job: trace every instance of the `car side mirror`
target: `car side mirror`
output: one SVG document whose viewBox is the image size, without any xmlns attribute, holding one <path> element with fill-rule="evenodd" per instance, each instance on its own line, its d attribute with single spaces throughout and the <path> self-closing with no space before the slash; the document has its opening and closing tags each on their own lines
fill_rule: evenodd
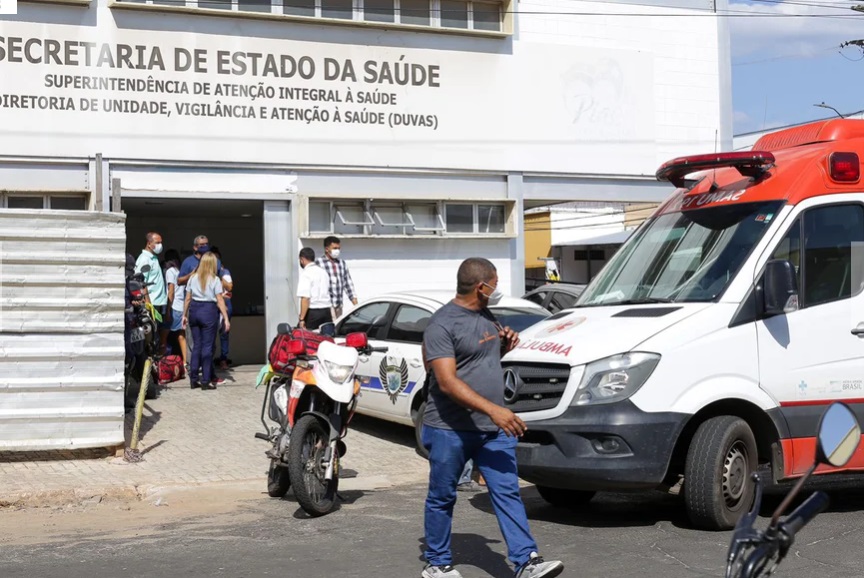
<svg viewBox="0 0 864 578">
<path fill-rule="evenodd" d="M 767 263 L 763 278 L 762 288 L 764 313 L 768 316 L 784 314 L 798 309 L 798 297 L 797 274 L 794 266 L 789 260 L 772 260 Z"/>
<path fill-rule="evenodd" d="M 335 337 L 336 333 L 336 327 L 335 323 L 331 322 L 323 323 L 319 328 L 319 333 L 326 336 Z"/>
</svg>

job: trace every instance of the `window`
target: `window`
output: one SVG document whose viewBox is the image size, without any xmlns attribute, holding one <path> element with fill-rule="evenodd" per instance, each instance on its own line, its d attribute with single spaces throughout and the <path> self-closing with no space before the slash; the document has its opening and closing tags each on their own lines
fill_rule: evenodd
<svg viewBox="0 0 864 578">
<path fill-rule="evenodd" d="M 321 0 L 321 14 L 324 18 L 347 19 L 353 19 L 353 0 Z"/>
<path fill-rule="evenodd" d="M 571 294 L 563 292 L 553 292 L 549 304 L 549 310 L 553 313 L 573 307 L 577 301 L 577 297 Z"/>
<path fill-rule="evenodd" d="M 388 340 L 421 344 L 423 339 L 423 334 L 428 324 L 432 314 L 427 310 L 408 305 L 402 305 L 397 312 L 387 336 Z"/>
<path fill-rule="evenodd" d="M 238 0 L 238 9 L 241 11 L 268 13 L 272 12 L 272 5 L 271 0 Z"/>
<path fill-rule="evenodd" d="M 387 199 L 383 200 L 338 200 L 310 199 L 308 203 L 308 222 L 305 231 L 310 235 L 324 235 L 329 234 L 358 236 L 439 237 L 453 234 L 483 236 L 514 235 L 513 231 L 509 231 L 508 212 L 513 210 L 505 202 L 495 203 L 448 203 L 437 201 Z"/>
<path fill-rule="evenodd" d="M 520 332 L 552 315 L 548 311 L 532 309 L 508 308 L 498 308 L 492 307 L 491 311 L 502 326 L 509 327 L 517 332 Z"/>
<path fill-rule="evenodd" d="M 382 337 L 383 331 L 386 325 L 386 316 L 390 307 L 390 302 L 378 302 L 361 307 L 347 316 L 342 322 L 338 328 L 336 334 L 338 336 L 344 336 L 350 333 L 357 332 L 365 332 L 370 339 L 378 339 Z"/>
<path fill-rule="evenodd" d="M 500 31 L 502 27 L 501 12 L 501 5 L 489 3 L 473 2 L 473 28 L 479 30 L 496 31 Z"/>
<path fill-rule="evenodd" d="M 44 209 L 44 201 L 42 196 L 9 196 L 7 202 L 7 208 L 14 209 Z"/>
<path fill-rule="evenodd" d="M 364 12 L 364 19 L 368 21 L 381 22 L 395 22 L 396 16 L 394 0 L 364 0 L 363 6 Z"/>
<path fill-rule="evenodd" d="M 323 232 L 328 233 L 332 231 L 332 220 L 330 202 L 309 202 L 309 232 Z"/>
<path fill-rule="evenodd" d="M 316 14 L 316 0 L 283 0 L 283 13 L 289 15 L 314 17 Z"/>
<path fill-rule="evenodd" d="M 252 13 L 270 13 L 278 15 L 317 17 L 339 20 L 374 22 L 378 23 L 430 27 L 454 30 L 471 30 L 483 32 L 503 32 L 502 5 L 493 1 L 477 2 L 470 0 L 280 0 L 274 4 L 271 0 L 117 0 L 125 4 L 139 4 L 182 7 Z"/>
<path fill-rule="evenodd" d="M 582 250 L 574 250 L 574 259 L 577 261 L 587 261 L 589 258 L 589 252 L 591 261 L 601 261 L 605 259 L 605 252 L 601 250 Z"/>
<path fill-rule="evenodd" d="M 546 298 L 547 294 L 546 292 L 540 292 L 538 293 L 532 294 L 525 297 L 525 299 L 535 303 L 541 306 L 543 306 L 545 298 Z"/>
<path fill-rule="evenodd" d="M 754 247 L 769 228 L 771 219 L 776 214 L 782 203 L 774 201 L 723 206 L 689 211 L 669 212 L 654 218 L 636 232 L 610 260 L 582 295 L 579 304 L 583 306 L 611 305 L 624 302 L 631 303 L 664 301 L 675 302 L 709 302 L 715 300 L 724 292 Z"/>
<path fill-rule="evenodd" d="M 480 232 L 493 233 L 505 233 L 505 213 L 503 205 L 478 205 L 478 222 Z"/>
<path fill-rule="evenodd" d="M 440 18 L 442 27 L 468 29 L 468 3 L 460 0 L 440 0 L 441 14 Z"/>
<path fill-rule="evenodd" d="M 803 244 L 803 306 L 807 307 L 831 302 L 850 297 L 852 293 L 853 274 L 858 277 L 855 281 L 855 295 L 861 291 L 861 270 L 853 270 L 853 261 L 852 248 L 854 243 L 857 252 L 861 250 L 861 244 L 864 240 L 864 208 L 860 205 L 835 205 L 812 209 L 804 213 L 802 222 Z"/>
<path fill-rule="evenodd" d="M 87 198 L 83 196 L 50 196 L 50 208 L 56 210 L 87 210 Z"/>
<path fill-rule="evenodd" d="M 88 196 L 83 194 L 77 195 L 54 195 L 14 193 L 5 193 L 0 196 L 0 206 L 10 209 L 42 209 L 65 210 L 88 210 Z"/>
<path fill-rule="evenodd" d="M 446 230 L 450 233 L 474 233 L 474 206 L 466 204 L 446 204 Z"/>
<path fill-rule="evenodd" d="M 400 9 L 399 14 L 401 24 L 428 26 L 431 24 L 431 13 L 429 0 L 399 0 L 400 4 Z"/>
</svg>

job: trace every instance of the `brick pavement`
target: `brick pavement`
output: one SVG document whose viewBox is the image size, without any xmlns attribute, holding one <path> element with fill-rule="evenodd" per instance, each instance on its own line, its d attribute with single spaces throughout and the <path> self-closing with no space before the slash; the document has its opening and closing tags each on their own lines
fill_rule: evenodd
<svg viewBox="0 0 864 578">
<path fill-rule="evenodd" d="M 36 452 L 0 452 L 0 505 L 34 505 L 62 503 L 100 496 L 140 496 L 155 488 L 174 485 L 190 485 L 220 482 L 259 482 L 264 490 L 269 462 L 264 453 L 270 445 L 253 437 L 255 432 L 264 430 L 259 418 L 264 389 L 253 387 L 259 367 L 239 367 L 223 375 L 229 380 L 214 391 L 190 390 L 187 380 L 170 384 L 157 400 L 146 401 L 139 448 L 145 458 L 139 463 L 130 463 L 103 450 Z M 348 450 L 342 461 L 345 476 L 339 485 L 344 489 L 371 489 L 423 481 L 428 473 L 427 462 L 415 453 L 413 429 L 357 415 L 345 440 Z M 130 435 L 132 419 L 127 418 L 127 444 Z"/>
</svg>

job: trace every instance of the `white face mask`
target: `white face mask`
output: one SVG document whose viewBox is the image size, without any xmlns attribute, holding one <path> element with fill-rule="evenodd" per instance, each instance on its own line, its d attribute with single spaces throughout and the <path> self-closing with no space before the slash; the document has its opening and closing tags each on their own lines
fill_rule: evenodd
<svg viewBox="0 0 864 578">
<path fill-rule="evenodd" d="M 488 303 L 490 306 L 494 306 L 498 304 L 502 299 L 504 295 L 500 290 L 496 287 L 493 291 L 488 297 Z"/>
<path fill-rule="evenodd" d="M 161 253 L 163 249 L 163 245 L 160 243 L 155 245 L 153 251 L 155 255 L 161 254 Z"/>
<path fill-rule="evenodd" d="M 340 254 L 340 249 L 333 249 L 332 251 L 331 249 L 330 255 L 334 258 L 338 258 Z"/>
</svg>

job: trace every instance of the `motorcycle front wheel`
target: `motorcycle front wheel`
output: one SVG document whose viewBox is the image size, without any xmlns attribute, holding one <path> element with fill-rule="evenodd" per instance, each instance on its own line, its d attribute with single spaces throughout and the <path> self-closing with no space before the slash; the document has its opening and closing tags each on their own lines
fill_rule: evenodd
<svg viewBox="0 0 864 578">
<path fill-rule="evenodd" d="M 288 452 L 288 466 L 291 484 L 294 490 L 294 494 L 303 510 L 313 518 L 328 514 L 335 509 L 338 484 L 338 467 L 334 468 L 334 477 L 328 481 L 324 479 L 327 467 L 323 464 L 329 441 L 328 432 L 317 418 L 308 414 L 299 419 L 292 430 Z M 332 459 L 337 460 L 336 465 L 338 466 L 338 456 L 334 455 Z"/>
</svg>

